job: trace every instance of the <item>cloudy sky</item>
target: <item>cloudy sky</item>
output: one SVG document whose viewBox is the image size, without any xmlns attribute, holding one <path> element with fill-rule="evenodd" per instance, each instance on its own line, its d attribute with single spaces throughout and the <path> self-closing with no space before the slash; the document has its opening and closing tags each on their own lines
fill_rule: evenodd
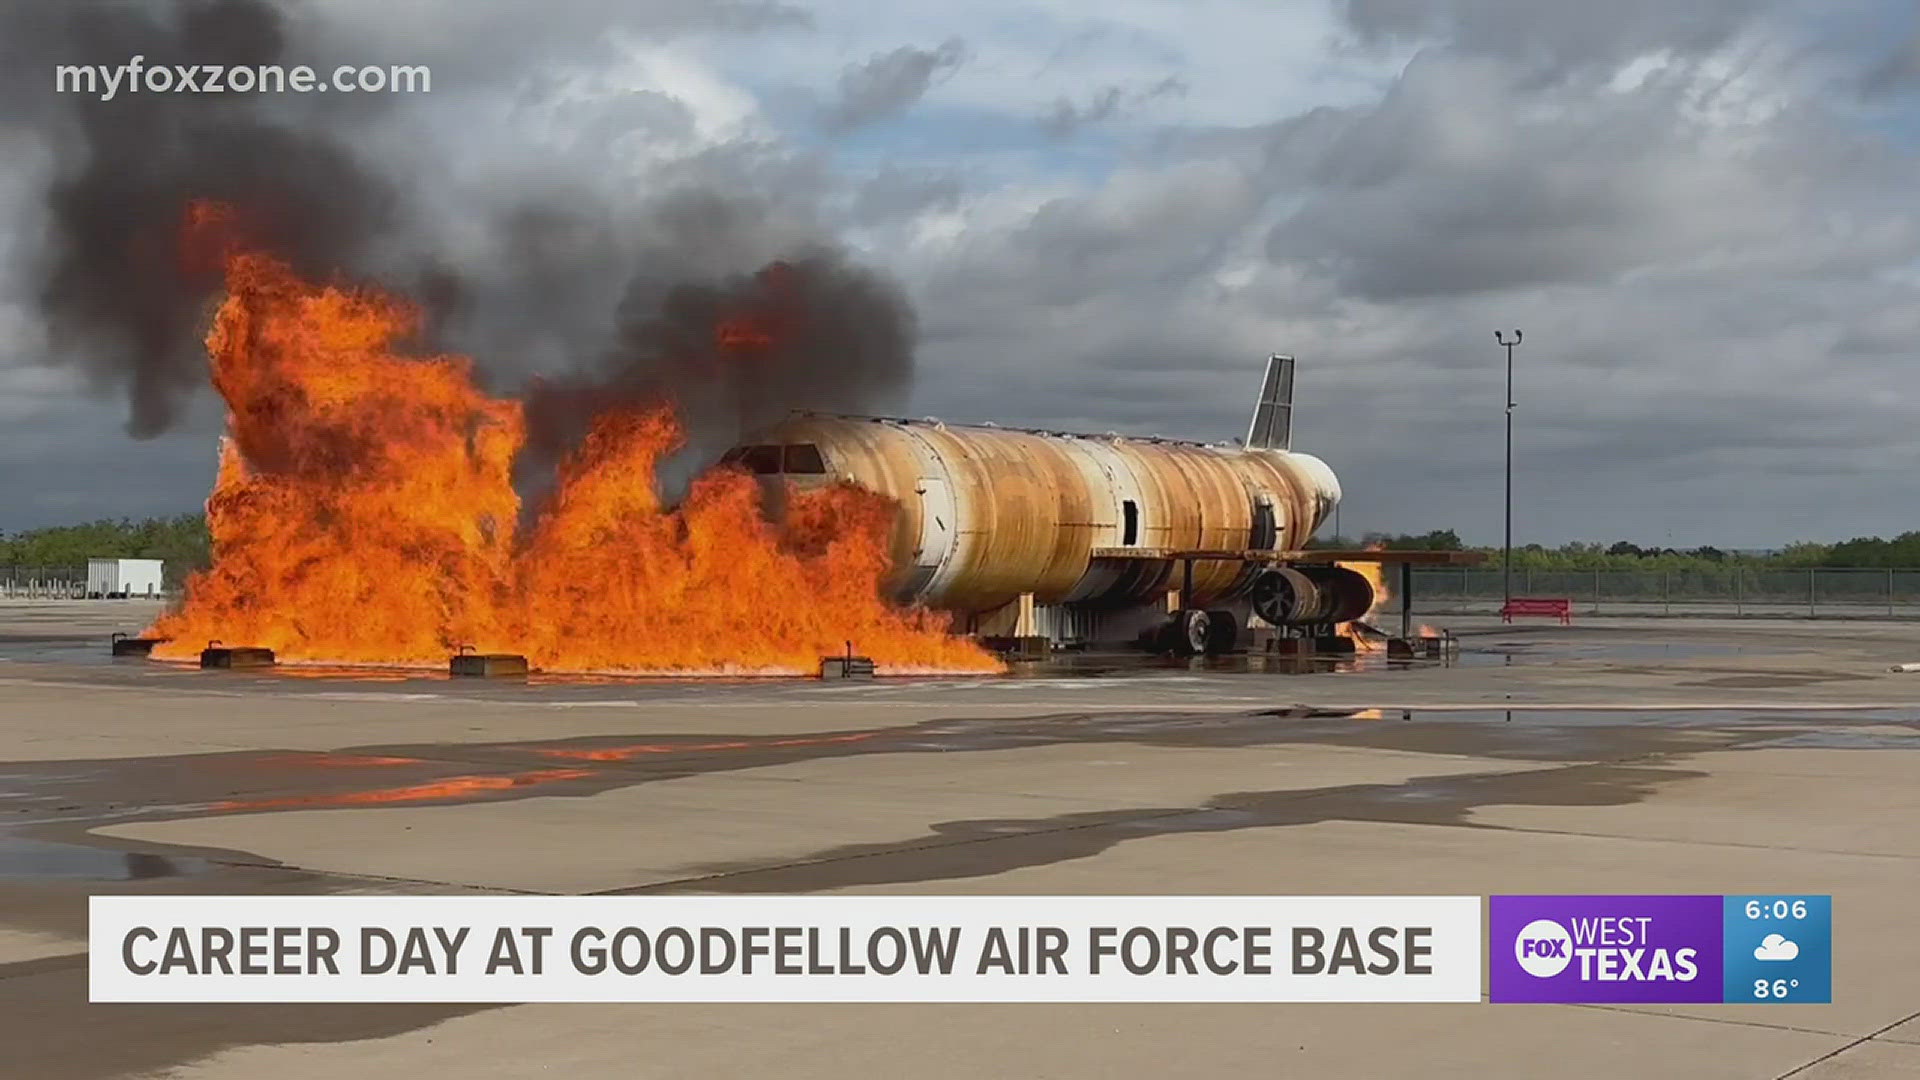
<svg viewBox="0 0 1920 1080">
<path fill-rule="evenodd" d="M 1515 378 L 1516 538 L 1757 547 L 1920 529 L 1920 21 L 1910 0 L 982 0 L 963 5 L 927 0 L 547 0 L 543 3 L 317 0 L 292 9 L 298 42 L 329 59 L 432 64 L 433 93 L 379 103 L 353 119 L 352 149 L 434 217 L 394 238 L 432 231 L 437 252 L 510 261 L 472 222 L 489 199 L 536 184 L 619 208 L 693 186 L 753 198 L 764 210 L 767 234 L 713 253 L 709 272 L 749 270 L 790 235 L 828 236 L 901 283 L 918 314 L 917 363 L 906 411 L 958 420 L 1215 439 L 1243 434 L 1266 354 L 1300 357 L 1296 446 L 1323 456 L 1344 480 L 1344 531 L 1455 529 L 1473 543 L 1500 540 L 1503 361 L 1493 330 L 1523 328 Z M 51 345 L 33 296 L 48 244 L 40 206 L 63 168 L 57 119 L 22 108 L 0 144 L 0 529 L 193 509 L 210 483 L 221 410 L 201 393 L 158 438 L 130 438 L 125 396 Z M 499 332 L 469 338 L 482 364 L 539 369 L 584 346 L 567 335 L 519 333 L 504 315 Z M 529 278 L 522 296 L 489 294 L 497 312 L 586 302 L 587 284 L 556 296 Z"/>
</svg>

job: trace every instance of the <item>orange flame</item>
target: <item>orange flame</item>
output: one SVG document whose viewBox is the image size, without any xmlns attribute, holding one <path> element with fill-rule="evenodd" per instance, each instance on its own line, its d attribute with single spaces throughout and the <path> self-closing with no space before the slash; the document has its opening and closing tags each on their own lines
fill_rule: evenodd
<svg viewBox="0 0 1920 1080">
<path fill-rule="evenodd" d="M 1375 613 L 1385 607 L 1391 598 L 1391 592 L 1386 582 L 1384 564 L 1376 562 L 1340 562 L 1335 565 L 1357 572 L 1367 579 L 1373 590 L 1373 602 L 1362 621 L 1371 623 Z M 1351 623 L 1340 623 L 1335 626 L 1335 634 L 1351 637 L 1358 651 L 1373 652 L 1380 650 L 1384 644 L 1369 637 L 1363 630 Z M 1366 545 L 1366 550 L 1383 550 L 1384 545 L 1376 543 Z"/>
<path fill-rule="evenodd" d="M 479 391 L 464 356 L 399 356 L 393 348 L 418 325 L 414 308 L 380 293 L 307 284 L 276 259 L 235 251 L 227 259 L 227 294 L 208 336 L 213 381 L 231 410 L 208 512 L 215 564 L 189 581 L 185 602 L 146 632 L 172 640 L 153 650 L 158 659 L 188 658 L 210 639 L 273 648 L 284 661 L 440 666 L 461 646 L 524 654 L 538 670 L 657 673 L 807 673 L 851 644 L 886 672 L 993 671 L 1000 665 L 972 643 L 946 634 L 945 619 L 926 611 L 894 609 L 881 598 L 894 505 L 879 495 L 847 485 L 790 493 L 783 523 L 766 521 L 757 482 L 739 470 L 718 470 L 697 480 L 683 506 L 663 507 L 654 487 L 657 465 L 681 443 L 679 424 L 667 408 L 604 414 L 563 471 L 553 501 L 523 541 L 515 535 L 520 505 L 510 479 L 525 434 L 521 405 Z"/>
<path fill-rule="evenodd" d="M 453 799 L 535 785 L 586 778 L 594 775 L 592 770 L 574 768 L 537 770 L 507 775 L 463 775 L 409 786 L 308 795 L 229 800 L 211 804 L 211 810 L 236 812 L 362 806 Z"/>
<path fill-rule="evenodd" d="M 776 261 L 761 269 L 755 276 L 756 289 L 741 311 L 719 321 L 714 332 L 715 345 L 725 352 L 770 349 L 797 321 L 799 310 L 792 267 L 784 261 Z"/>
<path fill-rule="evenodd" d="M 715 343 L 722 349 L 770 348 L 774 343 L 775 337 L 756 320 L 748 317 L 739 317 L 721 322 L 715 332 Z"/>
</svg>

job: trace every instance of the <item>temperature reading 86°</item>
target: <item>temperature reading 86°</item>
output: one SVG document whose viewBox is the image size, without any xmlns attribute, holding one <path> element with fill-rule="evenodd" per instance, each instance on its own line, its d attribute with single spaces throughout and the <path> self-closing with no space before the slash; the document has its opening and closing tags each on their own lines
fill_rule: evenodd
<svg viewBox="0 0 1920 1080">
<path fill-rule="evenodd" d="M 1771 919 L 1805 919 L 1809 911 L 1805 899 L 1787 900 L 1783 898 L 1764 903 L 1759 900 L 1748 900 L 1745 905 L 1745 913 L 1748 920 Z"/>
<path fill-rule="evenodd" d="M 1788 997 L 1790 990 L 1800 985 L 1800 979 L 1780 979 L 1770 980 L 1760 979 L 1754 981 L 1754 998 L 1759 999 L 1783 999 Z"/>
</svg>

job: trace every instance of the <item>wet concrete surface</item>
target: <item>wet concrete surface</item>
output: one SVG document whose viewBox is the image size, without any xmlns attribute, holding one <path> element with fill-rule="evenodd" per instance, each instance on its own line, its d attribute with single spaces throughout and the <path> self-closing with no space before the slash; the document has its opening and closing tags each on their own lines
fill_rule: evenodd
<svg viewBox="0 0 1920 1080">
<path fill-rule="evenodd" d="M 1766 645 L 1687 637 L 1650 640 L 1631 634 L 1590 633 L 1575 639 L 1540 632 L 1540 627 L 1512 627 L 1469 618 L 1456 653 L 1441 660 L 1388 658 L 1383 640 L 1365 639 L 1355 655 L 1295 657 L 1245 651 L 1219 657 L 1181 658 L 1150 655 L 1131 649 L 1066 650 L 1044 661 L 1012 661 L 1000 679 L 1163 677 L 1171 673 L 1305 675 L 1417 670 L 1437 666 L 1560 664 L 1571 660 L 1609 662 L 1644 660 L 1669 661 L 1764 652 Z M 0 631 L 0 663 L 51 663 L 96 669 L 106 664 L 114 673 L 90 672 L 93 677 L 133 679 L 202 674 L 194 664 L 111 656 L 108 639 L 113 632 L 135 634 L 159 608 L 144 600 L 42 605 L 50 610 L 38 623 Z M 353 681 L 386 684 L 446 684 L 450 677 L 444 669 L 379 668 L 316 664 L 284 664 L 270 670 L 219 675 L 270 680 Z M 527 683 L 534 685 L 670 685 L 691 680 L 634 676 L 536 673 Z M 697 682 L 748 685 L 766 683 L 766 679 L 716 678 Z M 77 617 L 57 614 L 79 608 Z"/>
<path fill-rule="evenodd" d="M 716 864 L 697 880 L 606 891 L 617 894 L 681 891 L 788 893 L 992 876 L 1051 862 L 1092 857 L 1122 842 L 1146 837 L 1316 824 L 1335 820 L 1466 826 L 1469 811 L 1484 805 L 1610 806 L 1641 800 L 1657 786 L 1700 776 L 1683 770 L 1643 767 L 1582 765 L 1541 771 L 1421 778 L 1403 783 L 1221 794 L 1199 807 L 1176 806 L 1073 813 L 1041 818 L 1001 818 L 937 822 L 922 843 L 846 845 L 806 853 L 784 867 Z"/>
<path fill-rule="evenodd" d="M 387 744 L 345 748 L 337 752 L 249 751 L 149 758 L 0 763 L 0 879 L 42 875 L 106 880 L 164 875 L 123 873 L 117 855 L 83 858 L 84 844 L 17 840 L 22 835 L 85 838 L 102 825 L 242 813 L 508 801 L 536 797 L 583 797 L 638 784 L 803 763 L 877 755 L 942 755 L 1120 743 L 1166 748 L 1223 748 L 1316 745 L 1543 762 L 1652 761 L 1711 748 L 1786 746 L 1900 750 L 1920 749 L 1920 709 L 1751 714 L 1735 710 L 1465 710 L 1293 708 L 1234 714 L 1143 713 L 980 720 L 957 719 L 789 736 L 728 732 L 654 734 L 639 742 L 613 736 L 497 743 Z"/>
<path fill-rule="evenodd" d="M 151 614 L 109 611 L 112 603 L 137 609 L 142 602 L 81 602 L 40 614 L 26 626 L 7 623 L 14 611 L 0 606 L 0 677 L 78 689 L 113 688 L 343 701 L 491 702 L 547 709 L 644 707 L 678 701 L 704 709 L 732 705 L 755 708 L 777 698 L 806 703 L 830 699 L 869 709 L 935 703 L 958 695 L 1032 704 L 1034 712 L 1091 703 L 1120 708 L 1175 704 L 1214 708 L 1275 702 L 1357 705 L 1495 704 L 1529 706 L 1619 703 L 1621 693 L 1648 705 L 1833 706 L 1903 705 L 1915 700 L 1920 678 L 1888 675 L 1889 666 L 1920 656 L 1913 624 L 1802 620 L 1777 623 L 1669 620 L 1584 621 L 1577 626 L 1511 625 L 1466 616 L 1439 624 L 1458 635 L 1462 651 L 1451 661 L 1392 661 L 1379 652 L 1339 660 L 1243 656 L 1178 661 L 1129 653 L 1066 653 L 1044 664 L 1015 664 L 1001 677 L 885 678 L 872 682 L 826 682 L 810 679 L 679 679 L 537 675 L 525 680 L 450 679 L 445 672 L 293 665 L 262 671 L 200 671 L 196 666 L 108 656 L 108 633 L 138 629 Z"/>
<path fill-rule="evenodd" d="M 487 1010 L 470 1006 L 388 1005 L 185 1004 L 161 1006 L 87 1003 L 86 966 L 59 958 L 0 965 L 0 1008 L 8 1044 L 0 1053 L 0 1065 L 14 1064 L 4 1075 L 49 1080 L 94 1080 L 98 1078 L 158 1076 L 238 1047 L 278 1045 L 296 1047 L 346 1043 L 419 1031 L 450 1019 Z"/>
<path fill-rule="evenodd" d="M 1174 749 L 1314 745 L 1424 753 L 1442 751 L 1544 764 L 1542 768 L 1267 791 L 1225 791 L 1200 803 L 927 822 L 922 836 L 801 851 L 778 864 L 713 864 L 677 881 L 604 892 L 799 892 L 987 878 L 1051 863 L 1093 858 L 1115 846 L 1148 838 L 1350 822 L 1484 829 L 1470 814 L 1486 805 L 1602 808 L 1643 801 L 1664 787 L 1704 778 L 1683 760 L 1706 750 L 1815 743 L 1867 750 L 1905 749 L 1920 732 L 1920 713 L 1748 714 L 1721 711 L 1463 710 L 1269 710 L 1250 714 L 1058 716 L 1009 721 L 945 720 L 789 737 L 710 732 L 489 743 L 440 743 L 352 747 L 334 753 L 246 752 L 153 759 L 59 761 L 0 765 L 6 832 L 0 835 L 0 887 L 29 883 L 31 890 L 4 892 L 9 925 L 79 935 L 80 898 L 92 892 L 331 893 L 390 891 L 394 883 L 278 866 L 268 854 L 169 846 L 132 852 L 92 831 L 114 823 L 317 809 L 351 810 L 399 805 L 450 806 L 545 797 L 576 797 L 674 779 L 870 755 L 959 755 L 1060 746 L 1096 748 L 1113 742 Z M 108 1077 L 182 1065 L 230 1046 L 367 1040 L 415 1030 L 476 1011 L 471 1007 L 320 1007 L 213 1007 L 84 1006 L 84 968 L 45 960 L 0 965 L 0 988 L 33 987 L 33 1002 L 14 1001 L 13 1017 L 33 1016 L 59 1039 L 36 1037 L 48 1077 Z M 107 1043 L 80 1035 L 76 1028 L 114 1033 Z"/>
<path fill-rule="evenodd" d="M 1245 650 L 1217 657 L 1176 658 L 1122 649 L 1060 651 L 1045 661 L 1011 661 L 1002 675 L 976 678 L 1024 679 L 1150 677 L 1181 673 L 1304 675 L 1413 670 L 1437 666 L 1547 664 L 1575 659 L 1604 661 L 1667 660 L 1739 655 L 1752 650 L 1723 643 L 1693 642 L 1648 643 L 1629 640 L 1563 642 L 1548 640 L 1487 640 L 1463 638 L 1454 654 L 1443 659 L 1391 659 L 1380 642 L 1349 655 L 1285 656 Z M 197 664 L 111 656 L 109 642 L 94 636 L 0 636 L 0 662 L 60 663 L 88 667 L 107 665 L 129 677 L 201 674 Z M 302 663 L 243 673 L 256 678 L 366 681 L 385 683 L 442 683 L 454 681 L 445 669 L 373 667 Z M 640 685 L 697 682 L 760 684 L 770 679 L 717 677 L 697 679 L 599 674 L 536 673 L 525 681 L 535 685 Z M 927 681 L 927 677 L 894 677 L 892 681 Z"/>
<path fill-rule="evenodd" d="M 35 661 L 0 642 L 0 866 L 0 1076 L 410 1076 L 429 1068 L 477 1076 L 765 1075 L 1217 1075 L 1286 1067 L 1301 1075 L 1524 1076 L 1549 1059 L 1566 1075 L 1779 1076 L 1823 1058 L 1875 1077 L 1920 1064 L 1920 1039 L 1902 1041 L 1900 1021 L 1920 1008 L 1920 950 L 1903 934 L 1920 859 L 1920 708 L 1901 701 L 1920 686 L 1868 672 L 1909 647 L 1897 633 L 1825 645 L 1806 634 L 1719 640 L 1488 629 L 1460 667 L 1353 671 L 1324 681 L 1191 668 L 839 687 L 799 682 L 566 681 L 472 685 L 406 673 L 212 674 L 137 661 Z M 744 1007 L 593 1008 L 98 1006 L 85 1004 L 84 897 L 104 893 L 321 894 L 492 892 L 1672 892 L 1765 890 L 1832 892 L 1843 918 L 1834 1007 L 1624 1011 L 1353 1006 L 1308 1009 Z M 1827 708 L 1829 697 L 1882 707 Z"/>
<path fill-rule="evenodd" d="M 114 850 L 94 844 L 48 842 L 17 835 L 0 834 L 0 883 L 58 880 L 94 881 L 142 881 L 157 878 L 204 873 L 210 865 L 205 859 L 175 858 L 140 852 Z"/>
</svg>

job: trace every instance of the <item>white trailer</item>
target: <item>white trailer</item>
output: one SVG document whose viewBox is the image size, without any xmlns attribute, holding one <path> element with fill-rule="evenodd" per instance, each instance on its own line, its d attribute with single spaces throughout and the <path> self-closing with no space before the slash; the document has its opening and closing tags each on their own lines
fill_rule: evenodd
<svg viewBox="0 0 1920 1080">
<path fill-rule="evenodd" d="M 90 558 L 88 564 L 87 595 L 91 598 L 152 597 L 161 595 L 163 587 L 163 561 L 155 559 Z"/>
</svg>

